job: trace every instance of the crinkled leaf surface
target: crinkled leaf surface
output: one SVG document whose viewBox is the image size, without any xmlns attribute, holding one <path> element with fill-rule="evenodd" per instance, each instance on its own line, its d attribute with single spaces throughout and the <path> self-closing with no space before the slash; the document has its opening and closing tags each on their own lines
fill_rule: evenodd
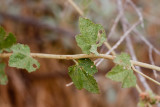
<svg viewBox="0 0 160 107">
<path fill-rule="evenodd" d="M 123 53 L 119 55 L 114 59 L 114 61 L 117 65 L 114 67 L 113 67 L 111 71 L 107 73 L 106 77 L 110 78 L 110 79 L 115 81 L 123 83 L 122 84 L 122 88 L 127 88 L 132 87 L 136 85 L 136 76 L 134 74 L 132 69 L 131 68 L 130 58 L 128 54 L 124 53 Z"/>
<path fill-rule="evenodd" d="M 127 88 L 131 87 L 136 86 L 136 76 L 134 75 L 132 70 L 131 69 L 128 73 L 128 74 L 124 79 L 122 82 L 122 88 Z"/>
<path fill-rule="evenodd" d="M 23 69 L 25 69 L 29 72 L 30 72 L 34 71 L 40 67 L 40 65 L 37 60 L 33 59 L 30 55 L 30 48 L 26 45 L 21 44 L 17 44 L 15 45 L 10 49 L 14 52 L 13 53 L 10 57 L 9 62 L 9 66 L 11 67 L 15 67 Z"/>
<path fill-rule="evenodd" d="M 78 60 L 79 66 L 83 69 L 85 69 L 86 73 L 91 74 L 89 75 L 94 75 L 97 71 L 96 67 L 93 62 L 94 61 L 92 61 L 88 58 L 83 58 L 85 59 L 80 59 Z"/>
<path fill-rule="evenodd" d="M 91 20 L 84 18 L 80 17 L 79 20 L 80 34 L 76 36 L 76 41 L 79 47 L 82 49 L 83 53 L 88 54 L 93 53 L 97 55 L 98 55 L 97 48 L 97 47 L 101 46 L 106 39 L 106 36 L 104 28 L 99 24 L 94 24 Z"/>
<path fill-rule="evenodd" d="M 83 88 L 89 91 L 90 92 L 95 93 L 99 93 L 99 91 L 97 83 L 93 76 L 94 73 L 98 71 L 97 70 L 95 66 L 92 65 L 94 65 L 92 61 L 92 64 L 90 59 L 84 60 L 86 59 L 81 59 L 79 60 L 78 61 L 78 65 L 76 65 L 69 67 L 69 71 L 68 73 L 77 89 L 81 89 Z"/>
<path fill-rule="evenodd" d="M 0 85 L 6 85 L 8 82 L 7 74 L 6 76 L 4 69 L 5 71 L 5 64 L 4 63 L 0 63 Z"/>
<path fill-rule="evenodd" d="M 16 44 L 16 39 L 12 33 L 9 33 L 7 37 L 6 34 L 5 30 L 1 27 L 0 28 L 0 49 L 1 51 L 6 48 L 10 48 L 15 42 Z"/>
<path fill-rule="evenodd" d="M 128 68 L 131 67 L 130 59 L 131 59 L 129 55 L 126 53 L 121 53 L 119 56 L 118 54 L 114 60 L 114 64 L 115 62 L 116 64 L 124 66 Z"/>
<path fill-rule="evenodd" d="M 107 75 L 106 76 L 110 79 L 118 82 L 122 82 L 128 74 L 128 72 L 131 72 L 129 71 L 128 70 L 123 68 L 123 66 L 118 65 L 114 67 L 113 67 L 111 71 L 107 73 Z"/>
</svg>

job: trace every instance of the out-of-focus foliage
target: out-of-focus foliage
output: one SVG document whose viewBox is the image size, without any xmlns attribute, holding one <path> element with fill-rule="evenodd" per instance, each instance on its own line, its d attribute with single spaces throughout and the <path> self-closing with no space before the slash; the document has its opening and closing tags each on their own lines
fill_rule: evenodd
<svg viewBox="0 0 160 107">
<path fill-rule="evenodd" d="M 4 69 L 5 71 L 5 64 L 4 63 L 0 63 L 0 85 L 6 85 L 8 81 L 7 74 L 6 76 Z"/>
</svg>

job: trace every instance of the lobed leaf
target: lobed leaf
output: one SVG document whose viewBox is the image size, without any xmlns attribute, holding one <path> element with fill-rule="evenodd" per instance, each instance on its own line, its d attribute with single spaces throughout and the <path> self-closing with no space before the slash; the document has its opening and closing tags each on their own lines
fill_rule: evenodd
<svg viewBox="0 0 160 107">
<path fill-rule="evenodd" d="M 79 47 L 82 49 L 83 53 L 88 54 L 93 53 L 97 55 L 98 55 L 97 48 L 97 47 L 101 46 L 106 39 L 106 36 L 104 28 L 99 24 L 94 24 L 91 20 L 84 18 L 80 17 L 79 20 L 80 34 L 76 36 L 76 41 Z"/>
<path fill-rule="evenodd" d="M 122 88 L 127 88 L 132 87 L 136 85 L 136 76 L 134 74 L 132 68 L 131 70 L 130 56 L 128 55 L 129 54 L 123 53 L 117 56 L 116 57 L 114 60 L 114 61 L 117 65 L 114 67 L 113 67 L 111 71 L 106 74 L 106 77 L 110 78 L 110 79 L 118 82 L 122 82 Z"/>
<path fill-rule="evenodd" d="M 4 68 L 5 70 L 5 64 L 4 63 L 0 63 L 0 85 L 6 85 L 8 83 L 8 79 L 6 74 L 5 73 Z"/>
<path fill-rule="evenodd" d="M 14 67 L 18 68 L 25 69 L 29 72 L 30 72 L 34 71 L 40 67 L 40 65 L 37 60 L 33 59 L 30 55 L 30 48 L 26 45 L 21 44 L 17 44 L 13 46 L 12 45 L 11 51 L 12 49 L 13 53 L 10 57 L 9 60 L 9 65 L 10 67 Z"/>
<path fill-rule="evenodd" d="M 112 80 L 119 82 L 122 82 L 122 88 L 128 88 L 136 85 L 136 78 L 134 74 L 133 73 L 132 69 L 127 69 L 124 67 L 120 65 L 116 65 L 111 71 L 107 73 L 106 77 L 107 77 Z"/>
<path fill-rule="evenodd" d="M 89 91 L 90 92 L 95 93 L 99 93 L 99 91 L 97 83 L 93 76 L 93 73 L 94 75 L 97 71 L 96 67 L 93 62 L 89 59 L 79 59 L 78 61 L 78 65 L 76 65 L 69 67 L 69 71 L 68 73 L 77 89 L 81 89 L 83 88 Z"/>
</svg>

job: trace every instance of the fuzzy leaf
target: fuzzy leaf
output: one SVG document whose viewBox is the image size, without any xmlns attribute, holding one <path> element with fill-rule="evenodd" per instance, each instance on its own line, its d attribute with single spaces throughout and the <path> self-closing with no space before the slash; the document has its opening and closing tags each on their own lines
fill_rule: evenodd
<svg viewBox="0 0 160 107">
<path fill-rule="evenodd" d="M 70 77 L 71 77 L 73 82 L 77 89 L 81 89 L 84 88 L 90 92 L 95 93 L 99 93 L 99 91 L 98 86 L 96 81 L 92 75 L 86 73 L 85 69 L 81 68 L 82 67 L 78 65 L 74 65 L 74 66 L 69 67 L 69 72 L 68 72 Z"/>
<path fill-rule="evenodd" d="M 15 45 L 10 49 L 14 52 L 13 53 L 10 57 L 9 62 L 9 66 L 11 67 L 15 67 L 23 69 L 25 69 L 29 72 L 30 72 L 34 71 L 40 67 L 40 65 L 37 60 L 33 59 L 30 55 L 30 48 L 26 45 L 21 44 L 17 44 Z"/>
<path fill-rule="evenodd" d="M 122 88 L 127 88 L 136 86 L 136 76 L 134 75 L 132 70 L 131 69 L 128 73 L 128 74 L 124 79 L 122 83 Z"/>
<path fill-rule="evenodd" d="M 123 82 L 123 81 L 128 74 L 128 72 L 131 72 L 123 68 L 123 66 L 118 65 L 114 67 L 113 67 L 111 71 L 107 73 L 106 77 L 107 77 L 112 80 L 119 82 Z"/>
<path fill-rule="evenodd" d="M 106 39 L 106 36 L 104 28 L 99 24 L 94 24 L 91 20 L 84 18 L 80 17 L 79 20 L 80 34 L 76 36 L 76 41 L 79 47 L 82 49 L 83 53 L 88 54 L 93 53 L 97 55 L 98 55 L 97 48 L 97 47 L 101 46 Z"/>
<path fill-rule="evenodd" d="M 118 54 L 114 60 L 114 64 L 115 63 L 119 65 L 121 65 L 128 68 L 129 70 L 131 67 L 130 59 L 131 59 L 129 55 L 126 53 L 121 53 L 119 56 Z"/>
<path fill-rule="evenodd" d="M 136 78 L 134 74 L 133 73 L 132 69 L 127 69 L 123 66 L 119 65 L 116 65 L 111 71 L 107 73 L 106 77 L 107 77 L 112 80 L 119 82 L 122 82 L 122 88 L 128 88 L 136 85 Z"/>
<path fill-rule="evenodd" d="M 92 61 L 90 59 L 86 58 L 84 59 L 79 59 L 78 62 L 80 67 L 86 71 L 86 73 L 91 74 L 89 75 L 94 75 L 97 71 L 96 67 Z"/>
<path fill-rule="evenodd" d="M 87 58 L 83 58 L 85 59 L 80 59 L 77 61 L 78 63 L 79 64 L 69 67 L 69 72 L 68 72 L 70 77 L 71 77 L 73 82 L 75 85 L 77 89 L 81 89 L 84 88 L 89 91 L 93 93 L 99 93 L 99 91 L 97 83 L 93 76 L 97 71 L 96 67 L 93 62 L 89 59 Z"/>
<path fill-rule="evenodd" d="M 12 33 L 9 33 L 7 37 L 6 34 L 5 30 L 1 27 L 0 28 L 0 49 L 2 53 L 2 50 L 6 48 L 10 48 L 15 42 L 16 44 L 16 39 Z"/>
<path fill-rule="evenodd" d="M 6 74 L 5 73 L 4 68 L 5 70 L 5 64 L 4 63 L 0 63 L 0 85 L 6 85 L 8 83 L 8 79 Z"/>
</svg>

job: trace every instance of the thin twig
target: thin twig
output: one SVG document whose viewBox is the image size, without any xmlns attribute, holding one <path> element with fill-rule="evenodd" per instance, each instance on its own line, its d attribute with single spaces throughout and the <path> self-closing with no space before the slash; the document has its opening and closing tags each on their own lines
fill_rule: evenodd
<svg viewBox="0 0 160 107">
<path fill-rule="evenodd" d="M 128 0 L 125 2 L 128 2 L 135 10 L 139 17 L 139 19 L 141 22 L 141 27 L 144 28 L 143 16 L 139 8 L 134 4 L 132 0 Z"/>
<path fill-rule="evenodd" d="M 152 65 L 145 63 L 140 62 L 132 60 L 131 59 L 131 63 L 137 66 L 141 66 L 142 67 L 151 69 L 159 71 L 160 69 L 160 67 L 153 65 Z"/>
<path fill-rule="evenodd" d="M 137 22 L 136 23 L 131 26 L 133 27 L 129 27 L 131 28 L 127 30 L 124 34 L 125 35 L 122 35 L 118 42 L 107 52 L 106 53 L 107 56 L 109 54 L 118 47 L 124 40 L 128 35 L 130 32 L 131 34 L 131 31 L 141 22 L 139 21 Z M 104 59 L 100 59 L 98 63 L 97 62 L 96 66 L 99 66 L 102 62 Z"/>
<path fill-rule="evenodd" d="M 121 11 L 117 16 L 113 24 L 109 34 L 108 35 L 107 40 L 109 40 L 111 36 L 114 32 L 117 25 L 122 15 Z"/>
<path fill-rule="evenodd" d="M 142 40 L 143 40 L 143 42 L 151 48 L 159 55 L 160 55 L 160 51 L 151 44 L 137 29 L 135 29 L 133 30 L 136 35 Z"/>
<path fill-rule="evenodd" d="M 142 93 L 142 91 L 140 87 L 136 84 L 136 88 L 139 93 Z"/>
<path fill-rule="evenodd" d="M 159 55 L 160 55 L 160 51 L 156 48 L 143 36 L 137 29 L 133 29 L 133 33 L 135 33 L 147 46 L 151 48 Z M 128 25 L 129 28 L 130 26 L 130 25 L 128 21 L 124 22 Z"/>
<path fill-rule="evenodd" d="M 119 12 L 123 14 L 121 18 L 121 22 L 123 29 L 124 32 L 128 31 L 127 30 L 127 26 L 125 22 L 127 21 L 127 19 L 124 15 L 124 8 L 123 7 L 125 6 L 122 6 L 122 0 L 117 0 L 118 8 L 119 8 Z M 137 57 L 136 57 L 132 44 L 132 42 L 129 35 L 128 37 L 126 37 L 127 48 L 128 47 L 130 53 L 133 60 L 137 61 Z M 141 82 L 145 88 L 145 89 L 150 90 L 151 90 L 150 86 L 149 86 L 144 77 L 139 74 L 138 75 L 138 76 Z M 141 71 L 141 69 L 138 65 L 137 69 L 140 71 Z M 134 8 L 137 8 L 135 6 L 131 1 L 132 5 L 134 5 Z M 140 17 L 139 19 L 142 24 Z"/>
<path fill-rule="evenodd" d="M 152 48 L 149 48 L 149 58 L 152 65 L 155 65 L 152 54 Z M 158 76 L 156 70 L 153 70 L 153 72 L 156 79 Z"/>
<path fill-rule="evenodd" d="M 74 61 L 77 66 L 78 64 L 78 63 L 74 58 L 73 61 Z"/>
<path fill-rule="evenodd" d="M 113 49 L 111 49 L 105 54 L 110 54 L 110 52 L 116 49 L 124 40 L 129 34 L 130 32 L 131 34 L 131 32 L 136 26 L 140 24 L 140 21 L 137 21 L 136 23 L 132 25 L 132 27 L 125 32 L 125 33 L 119 40 L 112 48 Z"/>
<path fill-rule="evenodd" d="M 105 45 L 108 49 L 109 50 L 113 49 L 112 48 L 108 42 L 104 42 Z M 114 50 L 112 51 L 111 52 L 112 55 L 116 56 L 116 54 Z"/>
<path fill-rule="evenodd" d="M 72 83 L 74 82 L 69 82 L 71 83 L 66 84 L 66 87 L 68 87 L 74 84 Z"/>
<path fill-rule="evenodd" d="M 68 0 L 68 1 L 75 9 L 81 16 L 84 16 L 84 14 L 82 10 L 72 1 L 74 0 Z"/>
<path fill-rule="evenodd" d="M 91 54 L 87 55 L 89 54 L 82 54 L 68 55 L 63 55 L 49 54 L 35 53 L 33 53 L 29 54 L 33 57 L 38 58 L 42 58 L 57 59 L 63 59 L 70 60 L 74 59 L 89 58 L 103 58 L 113 60 L 114 58 L 115 57 L 111 55 L 99 54 L 100 55 Z M 11 56 L 13 54 L 11 53 L 2 53 L 4 54 L 0 54 L 0 58 L 6 58 Z"/>
<path fill-rule="evenodd" d="M 102 58 L 112 60 L 114 60 L 115 56 L 103 54 L 96 55 L 94 54 L 88 54 L 90 55 L 86 54 L 82 54 L 68 55 L 60 55 L 50 54 L 34 53 L 29 54 L 33 57 L 38 58 L 42 58 L 57 59 L 62 59 L 71 60 L 75 59 L 88 58 Z M 153 69 L 159 71 L 160 71 L 160 67 L 153 65 L 152 65 L 145 63 L 132 60 L 129 61 L 134 65 L 139 66 L 150 69 Z M 13 54 L 11 53 L 2 53 L 1 55 L 0 53 L 0 58 L 7 58 L 11 56 Z"/>
<path fill-rule="evenodd" d="M 148 79 L 158 85 L 160 85 L 160 83 L 157 81 L 153 79 L 139 71 L 135 69 L 136 68 L 132 65 L 134 64 L 131 65 L 133 70 L 138 73 L 142 75 L 144 77 Z"/>
</svg>

